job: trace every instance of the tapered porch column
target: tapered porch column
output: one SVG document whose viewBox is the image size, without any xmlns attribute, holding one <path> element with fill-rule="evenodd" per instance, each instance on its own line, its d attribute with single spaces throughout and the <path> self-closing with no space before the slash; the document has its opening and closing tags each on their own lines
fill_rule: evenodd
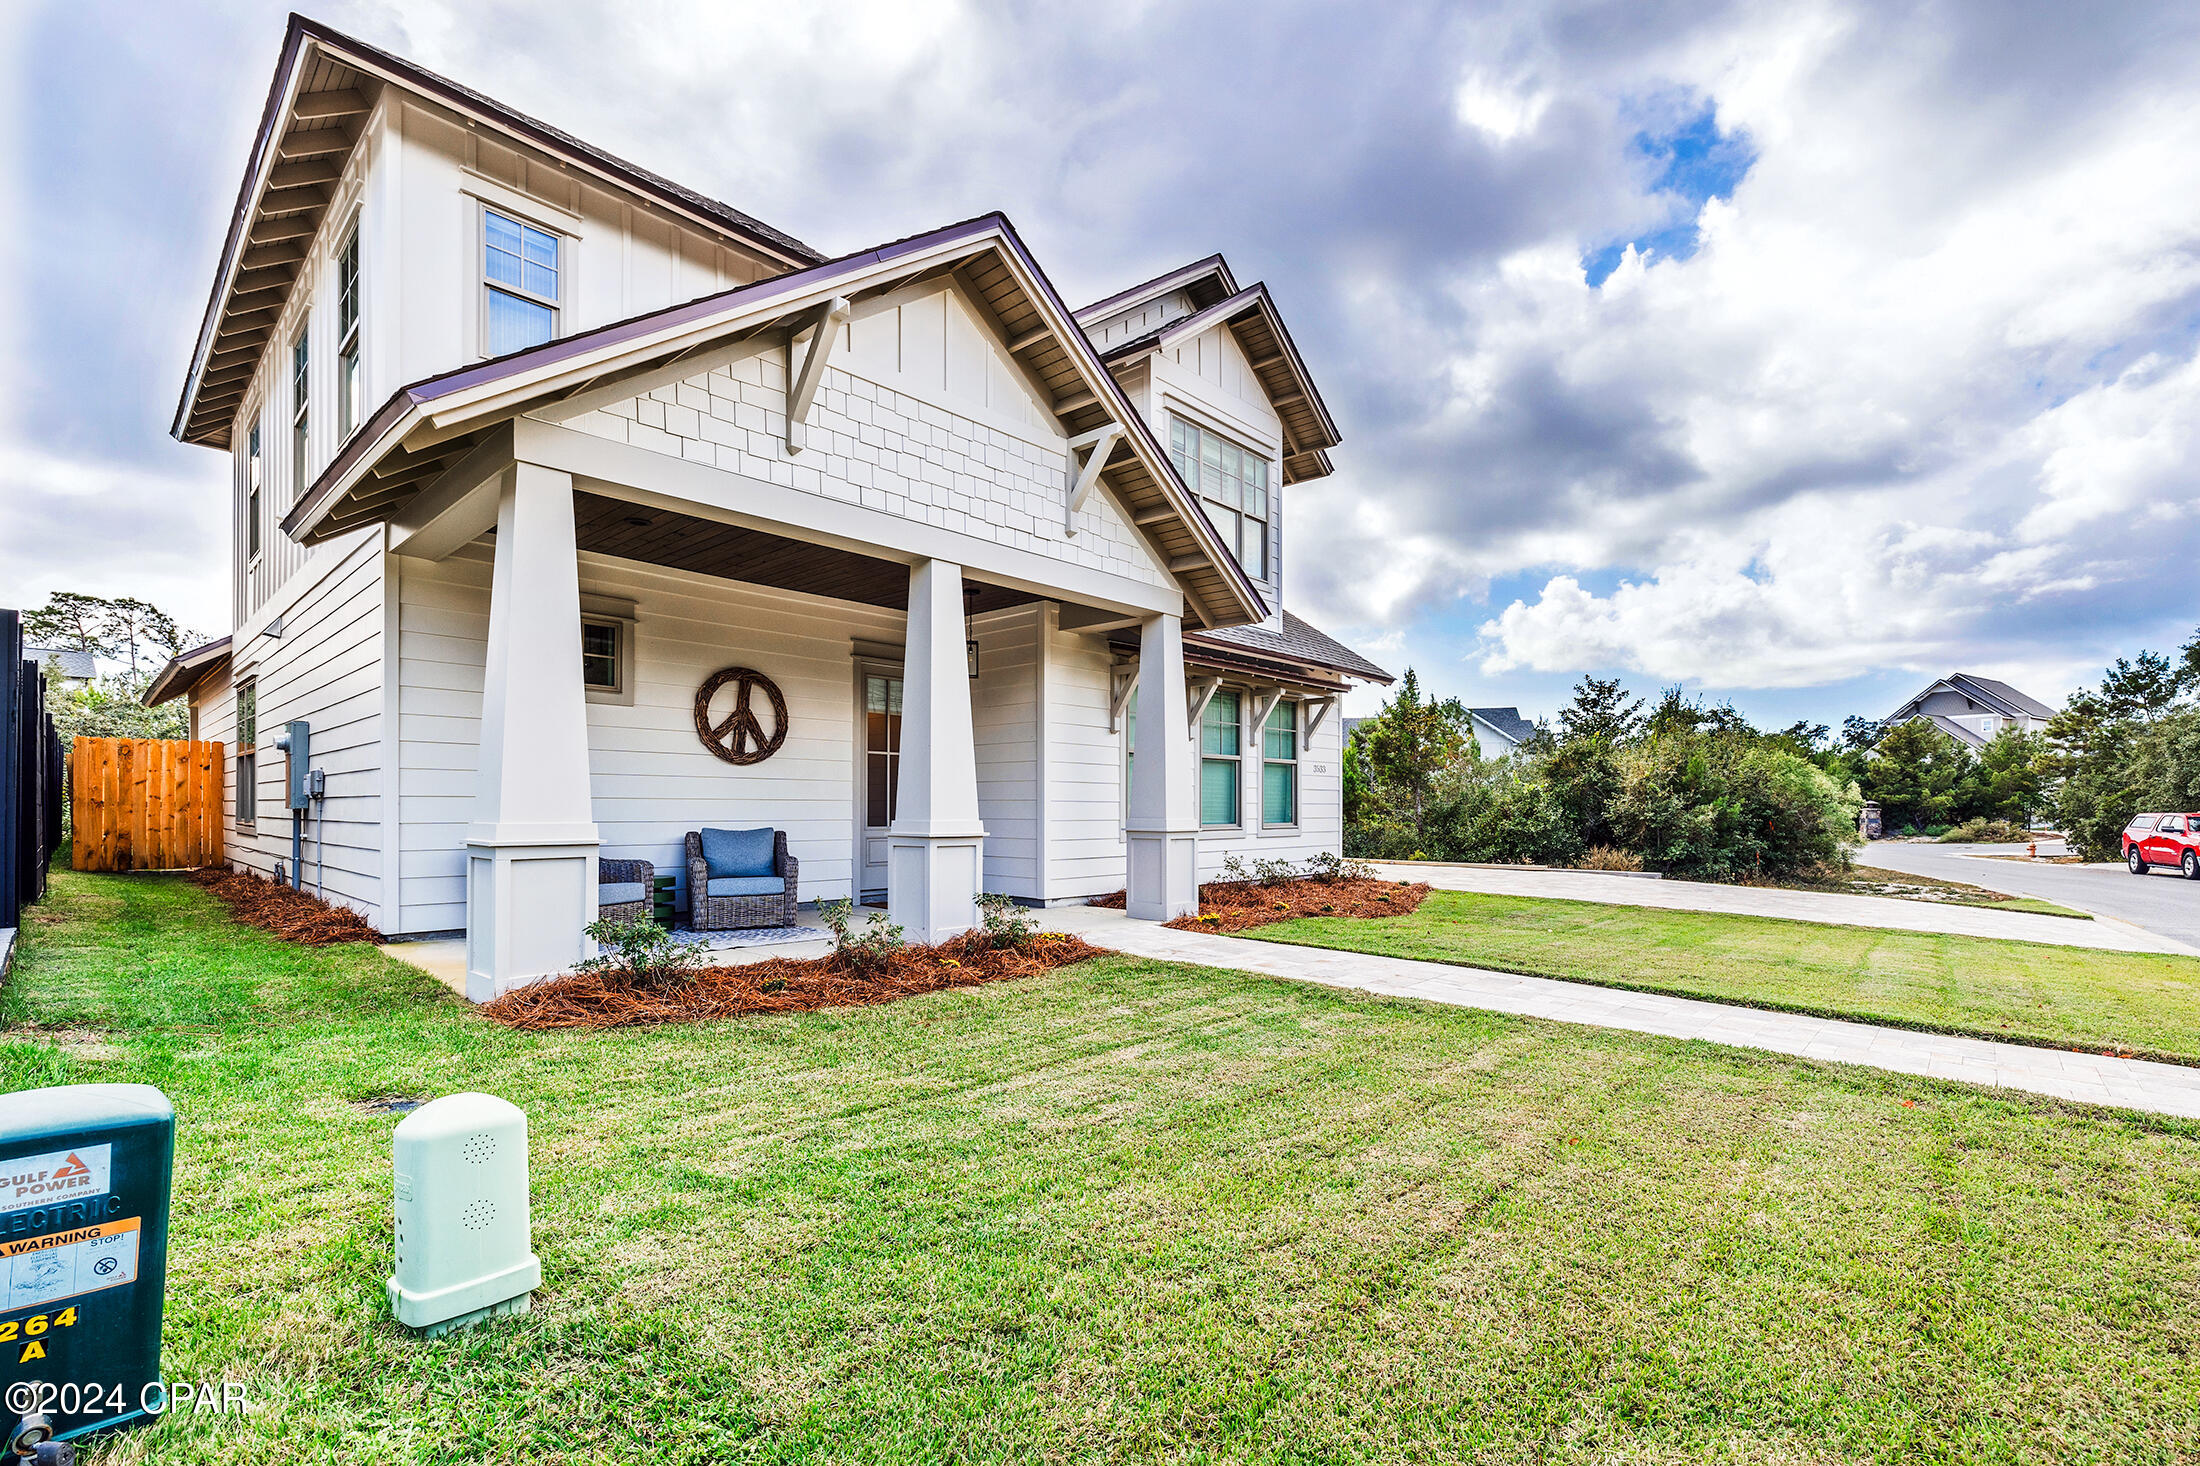
<svg viewBox="0 0 2200 1466">
<path fill-rule="evenodd" d="M 521 462 L 508 472 L 500 489 L 474 817 L 467 834 L 468 998 L 483 1002 L 537 977 L 564 971 L 595 950 L 581 930 L 596 917 L 595 863 L 599 841 L 590 801 L 572 481 L 569 474 Z"/>
<path fill-rule="evenodd" d="M 1195 775 L 1197 746 L 1188 728 L 1188 702 L 1183 663 L 1181 616 L 1161 613 L 1142 622 L 1137 690 L 1136 735 L 1126 824 L 1127 912 L 1133 918 L 1160 921 L 1198 912 L 1197 862 L 1199 825 Z"/>
<path fill-rule="evenodd" d="M 961 566 L 931 559 L 912 566 L 905 643 L 903 708 L 896 808 L 889 836 L 888 901 L 890 920 L 902 926 L 911 942 L 934 943 L 972 928 L 977 922 L 975 902 L 980 886 L 984 829 L 979 816 L 974 736 L 965 642 Z"/>
</svg>

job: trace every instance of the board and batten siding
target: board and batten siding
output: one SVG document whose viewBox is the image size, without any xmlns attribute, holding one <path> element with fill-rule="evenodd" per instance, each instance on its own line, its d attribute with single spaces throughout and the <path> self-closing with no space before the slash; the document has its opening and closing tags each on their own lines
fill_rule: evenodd
<svg viewBox="0 0 2200 1466">
<path fill-rule="evenodd" d="M 229 673 L 196 689 L 191 699 L 201 735 L 225 744 L 224 810 L 227 862 L 270 878 L 276 861 L 290 859 L 291 816 L 285 802 L 284 757 L 274 745 L 286 722 L 302 719 L 310 723 L 310 766 L 324 770 L 328 787 L 319 821 L 307 820 L 303 880 L 308 891 L 321 878 L 328 898 L 351 907 L 379 926 L 385 920 L 382 846 L 384 573 L 381 529 L 374 527 L 334 541 L 315 557 L 308 576 L 294 577 L 281 600 L 268 606 L 236 637 Z M 248 826 L 236 821 L 236 684 L 247 678 L 256 684 L 257 819 Z M 279 614 L 282 634 L 267 635 L 267 626 Z"/>
</svg>

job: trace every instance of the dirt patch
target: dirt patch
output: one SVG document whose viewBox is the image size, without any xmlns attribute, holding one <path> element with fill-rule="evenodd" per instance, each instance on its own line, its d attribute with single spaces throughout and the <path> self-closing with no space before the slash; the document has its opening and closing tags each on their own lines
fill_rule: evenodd
<svg viewBox="0 0 2200 1466">
<path fill-rule="evenodd" d="M 1432 891 L 1428 884 L 1384 881 L 1370 878 L 1325 880 L 1308 878 L 1268 885 L 1257 882 L 1214 882 L 1200 886 L 1200 914 L 1177 918 L 1165 924 L 1173 929 L 1229 933 L 1303 916 L 1380 918 L 1412 913 Z M 1094 898 L 1089 905 L 1121 910 L 1126 904 L 1125 891 Z"/>
<path fill-rule="evenodd" d="M 695 1022 L 750 1015 L 878 1004 L 937 991 L 1036 976 L 1056 968 L 1106 954 L 1105 950 L 1065 934 L 1039 933 L 1025 947 L 995 951 L 965 936 L 931 947 L 905 947 L 891 956 L 886 970 L 876 976 L 859 975 L 839 954 L 809 959 L 776 958 L 748 965 L 692 968 L 670 983 L 642 985 L 602 973 L 575 974 L 532 983 L 480 1007 L 480 1013 L 496 1022 L 520 1030 L 603 1029 L 650 1024 Z"/>
<path fill-rule="evenodd" d="M 382 943 L 383 936 L 353 910 L 326 902 L 288 886 L 275 884 L 251 873 L 222 867 L 209 867 L 190 872 L 190 878 L 228 905 L 236 920 L 301 945 L 318 946 L 347 942 Z"/>
</svg>

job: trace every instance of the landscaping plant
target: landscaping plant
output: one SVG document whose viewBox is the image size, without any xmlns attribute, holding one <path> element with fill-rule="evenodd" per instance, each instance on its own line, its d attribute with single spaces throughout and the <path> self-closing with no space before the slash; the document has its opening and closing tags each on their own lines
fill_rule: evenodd
<svg viewBox="0 0 2200 1466">
<path fill-rule="evenodd" d="M 874 912 L 859 930 L 855 923 L 855 908 L 852 900 L 843 898 L 820 904 L 819 913 L 831 933 L 836 955 L 851 971 L 860 976 L 875 977 L 885 972 L 894 954 L 906 946 L 905 928 Z"/>
<path fill-rule="evenodd" d="M 584 927 L 585 934 L 602 949 L 597 956 L 576 964 L 575 971 L 600 974 L 641 986 L 673 983 L 684 976 L 683 954 L 669 933 L 646 915 L 625 918 L 600 918 Z"/>
</svg>

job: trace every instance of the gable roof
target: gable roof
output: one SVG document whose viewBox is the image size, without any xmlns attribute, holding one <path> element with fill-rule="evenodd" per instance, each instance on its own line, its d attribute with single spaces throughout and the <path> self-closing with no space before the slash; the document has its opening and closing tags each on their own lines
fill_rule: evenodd
<svg viewBox="0 0 2200 1466">
<path fill-rule="evenodd" d="M 1516 746 L 1534 737 L 1536 727 L 1519 713 L 1516 706 L 1469 708 L 1470 714 Z"/>
<path fill-rule="evenodd" d="M 141 700 L 147 706 L 156 706 L 175 697 L 187 694 L 202 681 L 226 667 L 230 661 L 232 638 L 225 635 L 179 653 L 168 661 L 145 690 Z"/>
<path fill-rule="evenodd" d="M 778 326 L 834 298 L 867 299 L 926 278 L 954 275 L 1053 399 L 1053 412 L 1069 437 L 1115 422 L 1125 427 L 1104 470 L 1110 488 L 1209 626 L 1261 620 L 1267 604 L 1186 489 L 1142 414 L 1129 402 L 1004 215 L 991 214 L 429 377 L 396 391 L 355 434 L 281 521 L 284 533 L 309 545 L 395 515 L 448 465 L 458 462 L 504 420 L 583 390 L 594 391 Z"/>
<path fill-rule="evenodd" d="M 647 197 L 667 209 L 785 265 L 807 265 L 824 258 L 810 246 L 722 202 L 707 198 L 411 62 L 293 13 L 244 174 L 171 431 L 179 440 L 227 448 L 231 419 L 254 375 L 261 352 L 303 263 L 303 251 L 330 200 L 326 184 L 336 182 L 381 85 L 398 84 L 589 173 Z"/>
<path fill-rule="evenodd" d="M 1906 701 L 1884 720 L 1890 723 L 1906 720 L 1934 692 L 1944 689 L 1955 691 L 1988 710 L 2004 716 L 2046 720 L 2055 716 L 2056 710 L 2004 682 L 1974 674 L 1952 673 L 1933 682 Z"/>
<path fill-rule="evenodd" d="M 1102 358 L 1112 367 L 1166 348 L 1226 322 L 1279 416 L 1284 433 L 1284 483 L 1289 484 L 1328 475 L 1333 469 L 1325 450 L 1341 443 L 1341 436 L 1264 283 L 1256 282 L 1193 313 L 1108 348 Z"/>
<path fill-rule="evenodd" d="M 1238 287 L 1226 261 L 1220 252 L 1159 275 L 1077 310 L 1074 314 L 1080 326 L 1088 326 L 1095 321 L 1131 310 L 1157 297 L 1181 290 L 1187 293 L 1195 310 L 1203 309 L 1237 292 Z"/>
<path fill-rule="evenodd" d="M 58 662 L 62 674 L 65 678 L 94 680 L 97 676 L 96 659 L 92 652 L 75 648 L 32 647 L 27 645 L 22 648 L 23 658 L 37 663 L 42 670 L 48 662 Z"/>
</svg>

